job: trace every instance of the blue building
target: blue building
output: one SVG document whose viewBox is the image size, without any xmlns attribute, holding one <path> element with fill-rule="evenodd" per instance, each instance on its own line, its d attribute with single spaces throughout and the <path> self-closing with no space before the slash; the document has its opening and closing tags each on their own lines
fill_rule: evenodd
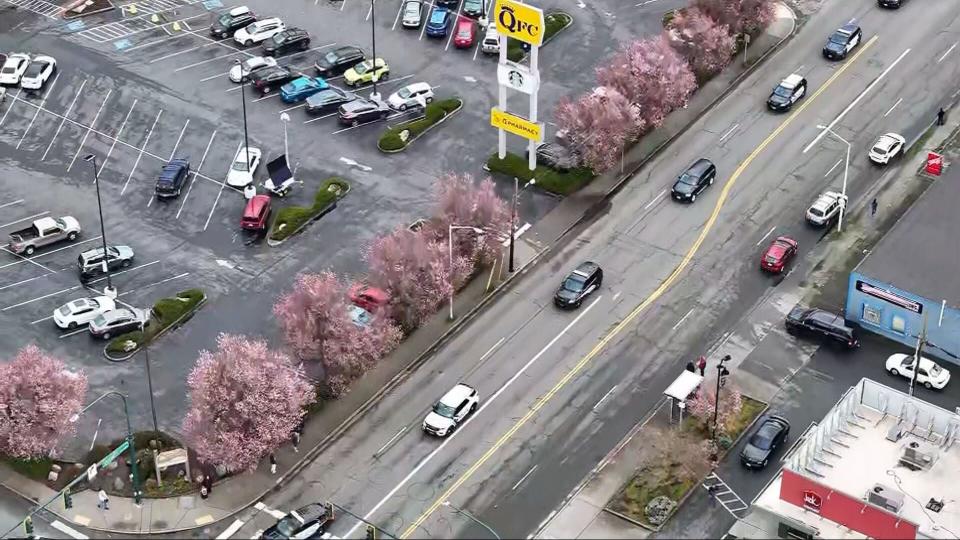
<svg viewBox="0 0 960 540">
<path fill-rule="evenodd" d="M 915 348 L 926 317 L 926 340 L 924 355 L 960 364 L 960 166 L 944 171 L 944 175 L 934 182 L 860 263 L 849 276 L 845 316 L 848 321 L 856 323 L 864 330 L 874 332 Z"/>
</svg>

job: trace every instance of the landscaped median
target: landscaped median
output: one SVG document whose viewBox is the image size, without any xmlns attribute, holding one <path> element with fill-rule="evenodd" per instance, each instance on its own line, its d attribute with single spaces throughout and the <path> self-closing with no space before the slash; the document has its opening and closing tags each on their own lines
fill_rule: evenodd
<svg viewBox="0 0 960 540">
<path fill-rule="evenodd" d="M 176 297 L 164 298 L 157 301 L 151 310 L 149 321 L 142 332 L 138 330 L 119 336 L 108 343 L 103 351 L 105 355 L 109 360 L 120 361 L 128 359 L 138 351 L 142 346 L 155 340 L 169 329 L 177 326 L 194 314 L 205 302 L 207 298 L 204 292 L 199 289 L 190 289 L 177 293 Z"/>
<path fill-rule="evenodd" d="M 505 175 L 511 177 L 515 177 L 523 181 L 528 181 L 535 178 L 537 187 L 559 195 L 568 195 L 578 190 L 590 182 L 596 176 L 588 167 L 577 167 L 566 172 L 562 172 L 539 164 L 534 171 L 530 170 L 526 158 L 508 152 L 502 161 L 495 153 L 487 160 L 486 167 L 488 171 Z"/>
<path fill-rule="evenodd" d="M 378 148 L 385 153 L 393 153 L 403 151 L 418 138 L 425 133 L 462 109 L 463 101 L 459 98 L 455 97 L 447 99 L 435 101 L 427 105 L 422 117 L 396 125 L 387 129 L 381 137 L 378 143 Z"/>
<path fill-rule="evenodd" d="M 331 177 L 322 182 L 314 197 L 312 205 L 308 207 L 300 206 L 287 206 L 280 209 L 271 225 L 267 240 L 269 245 L 274 246 L 278 245 L 291 236 L 299 232 L 310 223 L 335 208 L 337 201 L 349 192 L 350 186 L 345 180 L 335 177 Z"/>
<path fill-rule="evenodd" d="M 545 45 L 552 39 L 554 35 L 570 26 L 573 22 L 572 16 L 565 12 L 557 11 L 545 15 L 545 27 L 543 45 Z M 512 38 L 508 38 L 507 56 L 509 60 L 516 62 L 521 61 L 526 54 L 522 43 Z"/>
</svg>

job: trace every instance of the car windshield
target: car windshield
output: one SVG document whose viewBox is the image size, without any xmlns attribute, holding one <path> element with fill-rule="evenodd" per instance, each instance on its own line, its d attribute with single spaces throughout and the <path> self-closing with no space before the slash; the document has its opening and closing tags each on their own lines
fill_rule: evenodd
<svg viewBox="0 0 960 540">
<path fill-rule="evenodd" d="M 279 521 L 276 526 L 277 531 L 284 537 L 291 537 L 295 534 L 302 522 L 293 516 L 289 515 Z"/>
<path fill-rule="evenodd" d="M 65 305 L 58 309 L 58 311 L 61 315 L 66 316 L 70 314 L 71 312 L 69 305 Z"/>
<path fill-rule="evenodd" d="M 354 71 L 359 75 L 362 75 L 368 71 L 371 67 L 370 62 L 365 61 L 358 64 L 354 67 Z"/>
<path fill-rule="evenodd" d="M 273 37 L 273 41 L 277 44 L 282 44 L 285 40 L 286 42 L 286 36 L 285 36 L 281 34 L 278 34 Z"/>
<path fill-rule="evenodd" d="M 679 177 L 678 181 L 682 184 L 692 185 L 696 185 L 697 181 L 697 177 L 692 176 L 688 173 L 684 173 Z"/>
<path fill-rule="evenodd" d="M 408 89 L 410 88 L 403 88 L 397 92 L 399 97 L 404 99 L 409 98 L 412 94 L 412 92 Z"/>
<path fill-rule="evenodd" d="M 405 7 L 406 14 L 410 15 L 414 15 L 419 14 L 420 8 L 419 3 L 415 2 L 408 2 Z"/>
<path fill-rule="evenodd" d="M 752 436 L 749 442 L 750 445 L 762 450 L 769 450 L 772 442 L 772 433 L 766 430 L 760 430 Z"/>
<path fill-rule="evenodd" d="M 461 29 L 457 36 L 458 37 L 462 38 L 466 38 L 470 36 L 470 32 L 469 28 L 464 28 L 462 29 Z"/>
<path fill-rule="evenodd" d="M 249 34 L 256 34 L 259 29 L 257 22 L 253 22 L 244 28 L 245 31 Z"/>
<path fill-rule="evenodd" d="M 562 285 L 563 289 L 574 292 L 580 292 L 583 288 L 585 283 L 585 279 L 581 276 L 576 275 L 572 275 L 565 279 Z"/>
<path fill-rule="evenodd" d="M 779 86 L 773 91 L 774 95 L 782 97 L 790 97 L 792 92 L 791 90 L 783 86 Z"/>
<path fill-rule="evenodd" d="M 235 171 L 248 171 L 248 163 L 244 160 L 242 155 L 237 157 L 237 160 L 233 164 L 231 168 Z"/>
<path fill-rule="evenodd" d="M 811 208 L 810 211 L 811 215 L 821 217 L 825 214 L 824 213 L 821 209 L 817 208 Z"/>
<path fill-rule="evenodd" d="M 453 418 L 456 411 L 454 407 L 439 402 L 433 407 L 433 412 L 443 417 L 448 418 Z"/>
<path fill-rule="evenodd" d="M 92 322 L 91 324 L 95 326 L 102 326 L 106 325 L 106 318 L 102 315 L 98 315 Z"/>
<path fill-rule="evenodd" d="M 24 73 L 24 77 L 35 77 L 39 75 L 42 70 L 44 66 L 40 64 L 31 64 Z"/>
<path fill-rule="evenodd" d="M 229 26 L 232 21 L 233 17 L 232 16 L 228 14 L 223 14 L 225 15 L 220 16 L 218 20 L 219 24 L 225 26 Z"/>
<path fill-rule="evenodd" d="M 931 365 L 928 371 L 930 376 L 937 377 L 939 376 L 942 371 L 942 369 L 939 365 L 935 364 Z"/>
<path fill-rule="evenodd" d="M 839 32 L 832 35 L 829 39 L 830 43 L 841 45 L 845 45 L 847 41 L 847 36 L 844 34 Z"/>
</svg>

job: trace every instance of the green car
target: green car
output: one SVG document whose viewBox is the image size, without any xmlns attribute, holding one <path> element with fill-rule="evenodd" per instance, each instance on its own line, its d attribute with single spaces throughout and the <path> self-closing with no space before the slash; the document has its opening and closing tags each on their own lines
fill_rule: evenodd
<svg viewBox="0 0 960 540">
<path fill-rule="evenodd" d="M 344 73 L 344 80 L 347 85 L 351 86 L 355 86 L 366 83 L 389 79 L 390 68 L 384 60 L 385 59 L 377 57 L 376 60 L 376 69 L 373 69 L 373 64 L 372 60 L 368 59 L 355 65 Z"/>
</svg>

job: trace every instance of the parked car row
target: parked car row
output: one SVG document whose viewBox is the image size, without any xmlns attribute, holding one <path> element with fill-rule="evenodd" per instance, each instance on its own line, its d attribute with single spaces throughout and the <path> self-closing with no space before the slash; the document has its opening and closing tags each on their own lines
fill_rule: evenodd
<svg viewBox="0 0 960 540">
<path fill-rule="evenodd" d="M 2 55 L 2 67 L 0 67 L 0 85 L 18 87 L 30 91 L 37 91 L 42 89 L 51 79 L 57 68 L 55 59 L 47 55 L 39 55 L 31 56 L 25 53 L 11 53 L 7 55 Z"/>
</svg>

